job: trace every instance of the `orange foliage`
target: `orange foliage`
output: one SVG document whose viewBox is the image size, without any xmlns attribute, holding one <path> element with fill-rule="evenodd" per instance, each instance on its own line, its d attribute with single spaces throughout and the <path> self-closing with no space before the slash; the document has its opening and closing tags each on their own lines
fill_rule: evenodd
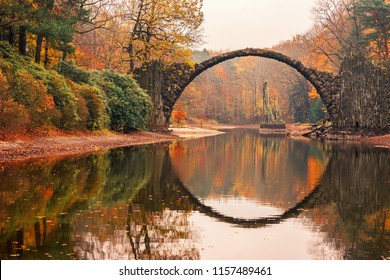
<svg viewBox="0 0 390 280">
<path fill-rule="evenodd" d="M 180 124 L 184 119 L 185 121 L 185 119 L 187 115 L 187 113 L 183 111 L 174 111 L 173 113 L 174 121 L 178 124 Z"/>
<path fill-rule="evenodd" d="M 309 98 L 312 99 L 316 99 L 320 98 L 320 95 L 319 95 L 314 87 L 310 85 L 311 90 L 308 94 Z"/>
<path fill-rule="evenodd" d="M 177 158 L 180 157 L 186 153 L 186 148 L 179 142 L 174 142 L 170 147 L 170 153 L 173 157 Z"/>
<path fill-rule="evenodd" d="M 220 188 L 223 184 L 223 179 L 220 177 L 216 177 L 213 182 L 213 183 L 216 188 Z"/>
<path fill-rule="evenodd" d="M 6 78 L 2 72 L 1 68 L 0 71 L 0 94 L 8 94 L 9 86 Z"/>
<path fill-rule="evenodd" d="M 177 109 L 172 112 L 173 119 L 176 125 L 182 125 L 182 122 L 185 120 L 187 116 L 187 112 L 183 111 L 183 110 L 180 103 L 178 103 L 177 108 Z"/>
<path fill-rule="evenodd" d="M 26 106 L 33 112 L 35 108 L 35 111 L 41 113 L 47 111 L 54 108 L 54 101 L 52 96 L 47 94 L 47 89 L 45 85 L 42 80 L 38 80 L 30 74 L 22 70 L 17 72 L 14 82 L 17 89 L 14 90 L 14 95 Z"/>
<path fill-rule="evenodd" d="M 43 194 L 43 199 L 47 201 L 50 200 L 54 192 L 52 188 L 48 187 L 49 188 L 46 188 Z"/>
<path fill-rule="evenodd" d="M 9 84 L 6 78 L 0 69 L 0 137 L 3 138 L 10 132 L 19 133 L 23 133 L 29 120 L 28 113 L 25 107 L 21 105 L 14 101 L 10 94 L 9 89 Z"/>
<path fill-rule="evenodd" d="M 90 49 L 89 50 L 88 46 L 84 45 L 76 49 L 75 56 L 78 63 L 87 69 L 90 69 L 101 70 L 105 68 L 105 65 L 100 61 L 98 56 L 92 52 L 94 51 Z"/>
<path fill-rule="evenodd" d="M 308 174 L 307 175 L 309 186 L 309 191 L 313 190 L 317 184 L 320 178 L 323 173 L 325 167 L 323 162 L 322 162 L 317 158 L 311 156 L 311 157 L 308 158 L 307 163 L 307 170 Z"/>
<path fill-rule="evenodd" d="M 269 85 L 269 91 L 270 101 L 273 107 L 274 105 L 275 107 L 276 100 L 280 101 L 279 100 L 279 91 L 275 86 L 271 85 L 270 87 Z"/>
<path fill-rule="evenodd" d="M 225 68 L 222 66 L 215 66 L 215 73 L 220 79 L 225 80 L 228 78 L 228 74 L 226 72 Z"/>
<path fill-rule="evenodd" d="M 183 167 L 181 166 L 186 166 L 185 162 L 186 160 L 186 154 L 187 150 L 185 146 L 184 147 L 180 141 L 174 141 L 169 147 L 169 154 L 177 166 Z M 187 172 L 190 170 L 186 170 Z"/>
<path fill-rule="evenodd" d="M 338 43 L 331 40 L 325 33 L 321 33 L 316 36 L 313 40 L 308 52 L 302 57 L 302 62 L 308 66 L 318 69 L 322 71 L 331 72 L 335 73 L 338 71 L 338 67 L 334 63 L 323 51 L 319 51 L 318 49 L 323 50 L 331 52 L 327 48 L 332 45 L 337 45 Z"/>
<path fill-rule="evenodd" d="M 55 108 L 54 97 L 48 94 L 45 94 L 43 98 L 44 98 L 42 106 L 41 106 L 37 108 L 37 112 L 41 113 Z"/>
</svg>

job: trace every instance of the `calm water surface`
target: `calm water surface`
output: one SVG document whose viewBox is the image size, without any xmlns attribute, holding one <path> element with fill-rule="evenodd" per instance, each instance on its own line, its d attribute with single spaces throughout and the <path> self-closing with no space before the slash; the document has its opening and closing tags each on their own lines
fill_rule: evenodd
<svg viewBox="0 0 390 280">
<path fill-rule="evenodd" d="M 124 148 L 61 161 L 49 160 L 0 165 L 0 259 L 260 259 L 371 259 L 390 258 L 390 159 L 388 150 L 369 148 L 361 145 L 326 143 L 277 137 L 261 137 L 256 130 L 234 130 L 219 136 L 137 148 Z"/>
</svg>

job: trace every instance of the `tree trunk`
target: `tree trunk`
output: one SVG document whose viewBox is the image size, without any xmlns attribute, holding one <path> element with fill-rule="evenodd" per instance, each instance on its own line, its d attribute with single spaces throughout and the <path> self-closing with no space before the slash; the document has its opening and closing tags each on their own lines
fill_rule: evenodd
<svg viewBox="0 0 390 280">
<path fill-rule="evenodd" d="M 19 53 L 22 55 L 26 56 L 27 54 L 27 31 L 26 27 L 22 26 L 19 26 Z"/>
<path fill-rule="evenodd" d="M 129 55 L 129 74 L 133 73 L 135 69 L 135 65 L 133 55 L 133 47 L 132 42 L 130 42 L 128 48 L 127 46 L 127 51 Z"/>
<path fill-rule="evenodd" d="M 49 40 L 48 36 L 45 36 L 45 47 L 44 51 L 45 49 L 44 55 L 45 53 L 44 64 L 45 68 L 47 68 L 49 64 Z"/>
<path fill-rule="evenodd" d="M 141 88 L 145 89 L 151 98 L 153 104 L 153 108 L 150 113 L 149 122 L 149 127 L 156 131 L 163 130 L 165 123 L 165 118 L 163 110 L 164 106 L 162 96 L 163 77 L 162 66 L 159 62 L 154 62 L 140 69 L 136 69 L 134 74 Z"/>
<path fill-rule="evenodd" d="M 130 34 L 129 43 L 128 47 L 126 49 L 129 55 L 129 73 L 133 73 L 135 69 L 135 63 L 133 55 L 134 55 L 133 43 L 134 41 L 135 40 L 140 38 L 139 34 L 140 30 L 140 22 L 143 10 L 144 10 L 144 0 L 141 0 L 139 4 L 139 8 L 137 14 L 137 18 L 133 27 L 133 29 Z"/>
<path fill-rule="evenodd" d="M 15 35 L 12 27 L 9 27 L 8 36 L 8 41 L 10 45 L 14 45 L 15 41 Z"/>
<path fill-rule="evenodd" d="M 40 64 L 41 60 L 41 54 L 43 39 L 43 35 L 39 34 L 38 33 L 36 41 L 36 45 L 35 62 L 39 64 Z"/>
</svg>

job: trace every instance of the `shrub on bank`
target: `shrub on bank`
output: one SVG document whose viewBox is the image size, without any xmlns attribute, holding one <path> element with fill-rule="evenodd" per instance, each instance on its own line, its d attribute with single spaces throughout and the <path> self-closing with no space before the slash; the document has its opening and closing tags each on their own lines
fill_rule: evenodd
<svg viewBox="0 0 390 280">
<path fill-rule="evenodd" d="M 83 104 L 85 112 L 85 119 L 81 118 L 83 122 L 83 126 L 90 130 L 100 130 L 108 126 L 109 120 L 107 113 L 107 107 L 104 95 L 99 88 L 87 85 L 75 85 L 75 90 L 79 97 L 79 103 Z M 81 105 L 78 106 L 81 107 Z M 81 115 L 81 113 L 78 114 Z"/>
<path fill-rule="evenodd" d="M 68 61 L 60 61 L 57 66 L 57 72 L 62 75 L 68 78 L 77 83 L 85 83 L 85 84 L 89 83 L 90 78 L 91 74 L 90 72 L 82 68 L 77 66 L 74 61 L 66 60 Z"/>
<path fill-rule="evenodd" d="M 9 91 L 13 101 L 25 108 L 28 120 L 27 129 L 32 130 L 38 127 L 55 127 L 70 130 L 74 129 L 79 121 L 77 110 L 77 98 L 71 90 L 70 86 L 64 77 L 54 71 L 45 69 L 27 58 L 14 53 L 11 47 L 6 43 L 0 41 L 0 67 L 5 75 L 9 86 Z M 13 108 L 8 109 L 13 111 Z"/>
<path fill-rule="evenodd" d="M 104 93 L 107 104 L 107 111 L 110 122 L 110 129 L 122 132 L 126 132 L 136 128 L 146 128 L 149 113 L 152 106 L 150 98 L 145 91 L 141 89 L 137 83 L 131 77 L 114 72 L 114 71 L 105 70 L 100 72 L 95 72 L 91 81 L 98 86 L 102 91 Z"/>
<path fill-rule="evenodd" d="M 9 132 L 22 133 L 26 132 L 28 122 L 29 122 L 27 109 L 22 105 L 14 101 L 10 93 L 9 89 L 9 85 L 7 79 L 0 68 L 0 139 L 3 139 Z"/>
<path fill-rule="evenodd" d="M 130 76 L 119 74 L 113 71 L 90 72 L 77 66 L 72 62 L 62 62 L 57 66 L 58 71 L 48 70 L 33 62 L 29 58 L 21 56 L 14 52 L 8 43 L 0 41 L 0 131 L 10 130 L 15 131 L 31 131 L 37 128 L 57 128 L 69 130 L 99 130 L 107 127 L 117 131 L 125 132 L 134 129 L 145 128 L 151 106 L 150 98 Z"/>
<path fill-rule="evenodd" d="M 54 116 L 52 116 L 52 122 L 56 127 L 61 129 L 72 130 L 78 127 L 80 119 L 77 112 L 78 110 L 77 106 L 78 100 L 76 93 L 72 90 L 70 85 L 64 78 L 64 77 L 53 71 L 54 72 L 47 76 L 47 85 L 48 93 L 53 96 L 57 114 Z"/>
</svg>

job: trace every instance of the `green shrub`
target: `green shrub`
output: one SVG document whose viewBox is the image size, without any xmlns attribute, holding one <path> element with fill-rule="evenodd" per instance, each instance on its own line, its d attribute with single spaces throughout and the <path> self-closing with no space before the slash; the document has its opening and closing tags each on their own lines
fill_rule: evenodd
<svg viewBox="0 0 390 280">
<path fill-rule="evenodd" d="M 87 118 L 85 123 L 85 127 L 90 130 L 98 130 L 102 129 L 106 126 L 108 122 L 108 118 L 104 96 L 100 91 L 100 90 L 94 87 L 87 85 L 81 85 L 75 89 L 79 97 L 79 99 L 83 99 L 87 110 Z"/>
<path fill-rule="evenodd" d="M 150 110 L 152 104 L 150 98 L 145 91 L 141 89 L 135 81 L 129 76 L 116 73 L 116 72 L 106 70 L 101 72 L 95 72 L 93 79 L 93 82 L 105 93 L 107 105 L 108 106 L 107 111 L 110 118 L 110 128 L 113 130 L 126 132 L 134 129 L 145 128 L 146 126 Z"/>
<path fill-rule="evenodd" d="M 0 42 L 0 68 L 3 78 L 10 86 L 6 89 L 10 96 L 2 99 L 2 106 L 13 106 L 12 114 L 7 115 L 7 119 L 11 119 L 18 114 L 22 114 L 27 118 L 22 118 L 20 125 L 29 128 L 52 126 L 68 130 L 81 129 L 98 130 L 107 127 L 116 131 L 129 131 L 133 129 L 141 129 L 146 127 L 151 105 L 150 97 L 138 85 L 130 76 L 119 74 L 113 71 L 89 72 L 77 66 L 72 61 L 64 61 L 58 64 L 57 71 L 48 70 L 35 63 L 31 59 L 18 55 L 9 44 Z"/>
<path fill-rule="evenodd" d="M 68 78 L 77 83 L 89 83 L 90 77 L 90 72 L 84 69 L 77 66 L 73 61 L 67 60 L 65 61 L 60 61 L 57 66 L 57 71 L 62 75 Z"/>
<path fill-rule="evenodd" d="M 10 91 L 14 101 L 26 107 L 30 114 L 30 122 L 29 127 L 34 128 L 38 126 L 51 125 L 69 130 L 76 128 L 80 119 L 77 113 L 77 98 L 71 90 L 70 86 L 66 79 L 55 71 L 47 70 L 29 59 L 19 55 L 11 49 L 9 45 L 0 42 L 0 65 L 8 79 L 10 86 Z"/>
<path fill-rule="evenodd" d="M 55 126 L 59 128 L 63 128 L 68 130 L 72 130 L 76 128 L 80 119 L 77 112 L 77 97 L 72 91 L 69 84 L 65 80 L 61 75 L 53 73 L 48 77 L 47 86 L 48 93 L 54 97 L 54 102 L 56 107 L 61 113 L 60 118 L 52 120 Z"/>
<path fill-rule="evenodd" d="M 29 113 L 26 108 L 22 105 L 14 101 L 11 95 L 9 90 L 10 88 L 7 80 L 5 76 L 0 69 L 0 137 L 3 138 L 10 132 L 19 133 L 24 133 L 28 127 L 29 119 Z"/>
<path fill-rule="evenodd" d="M 82 130 L 86 128 L 87 126 L 89 115 L 86 101 L 85 100 L 83 97 L 78 97 L 77 102 L 77 112 L 79 119 L 79 120 L 75 129 Z"/>
</svg>

